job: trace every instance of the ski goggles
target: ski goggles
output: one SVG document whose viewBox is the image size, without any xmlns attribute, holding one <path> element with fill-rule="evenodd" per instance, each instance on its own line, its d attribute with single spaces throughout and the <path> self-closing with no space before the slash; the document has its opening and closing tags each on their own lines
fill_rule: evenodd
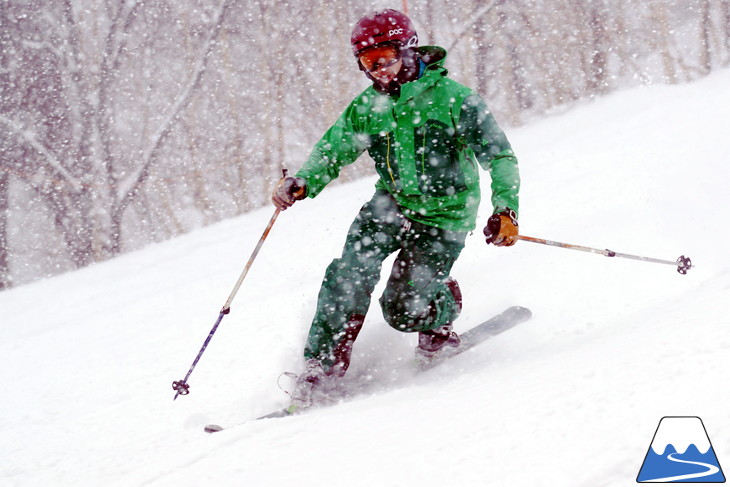
<svg viewBox="0 0 730 487">
<path fill-rule="evenodd" d="M 383 46 L 374 46 L 362 52 L 358 57 L 361 64 L 367 71 L 371 72 L 387 68 L 396 64 L 401 58 L 399 49 L 395 46 L 391 45 L 385 45 Z"/>
</svg>

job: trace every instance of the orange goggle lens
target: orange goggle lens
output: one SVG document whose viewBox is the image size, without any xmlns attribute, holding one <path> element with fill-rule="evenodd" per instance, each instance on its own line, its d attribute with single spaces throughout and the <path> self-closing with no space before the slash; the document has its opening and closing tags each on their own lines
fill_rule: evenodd
<svg viewBox="0 0 730 487">
<path fill-rule="evenodd" d="M 397 48 L 393 46 L 383 46 L 379 47 L 373 47 L 360 54 L 359 59 L 364 68 L 368 71 L 374 71 L 394 65 L 400 58 L 399 52 Z"/>
</svg>

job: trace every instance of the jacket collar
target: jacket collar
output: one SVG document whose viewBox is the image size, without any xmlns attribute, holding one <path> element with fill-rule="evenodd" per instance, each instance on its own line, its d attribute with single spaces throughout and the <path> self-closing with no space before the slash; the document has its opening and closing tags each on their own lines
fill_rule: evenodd
<svg viewBox="0 0 730 487">
<path fill-rule="evenodd" d="M 418 49 L 419 56 L 427 66 L 422 76 L 418 79 L 408 83 L 404 83 L 401 87 L 401 91 L 400 96 L 396 103 L 403 103 L 417 96 L 424 91 L 432 86 L 447 75 L 448 71 L 444 66 L 445 61 L 447 54 L 445 49 L 437 46 L 425 46 Z"/>
</svg>

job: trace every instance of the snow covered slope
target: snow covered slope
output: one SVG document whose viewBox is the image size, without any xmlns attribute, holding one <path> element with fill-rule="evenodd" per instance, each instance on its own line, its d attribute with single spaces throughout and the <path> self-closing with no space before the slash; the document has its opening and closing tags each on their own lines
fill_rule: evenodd
<svg viewBox="0 0 730 487">
<path fill-rule="evenodd" d="M 0 485 L 9 486 L 391 485 L 610 486 L 633 485 L 660 418 L 669 415 L 702 417 L 721 465 L 730 466 L 730 319 L 729 138 L 725 124 L 730 103 L 730 70 L 689 85 L 641 88 L 615 94 L 507 133 L 520 159 L 523 181 L 520 229 L 527 235 L 668 259 L 689 254 L 697 267 L 682 277 L 670 266 L 601 257 L 522 242 L 507 250 L 486 246 L 476 231 L 453 271 L 465 293 L 465 308 L 455 327 L 462 330 L 514 303 L 532 308 L 533 319 L 436 369 L 415 377 L 407 368 L 416 339 L 387 328 L 374 304 L 356 349 L 349 380 L 366 384 L 365 392 L 346 403 L 298 417 L 245 424 L 215 435 L 201 433 L 205 422 L 240 423 L 284 405 L 286 398 L 276 385 L 281 370 L 298 371 L 301 350 L 325 266 L 340 250 L 349 222 L 372 191 L 373 179 L 330 189 L 282 214 L 216 336 L 190 379 L 191 395 L 172 401 L 171 381 L 183 378 L 272 212 L 264 209 L 103 264 L 0 293 L 0 397 Z M 484 222 L 491 211 L 486 197 L 479 221 Z"/>
</svg>

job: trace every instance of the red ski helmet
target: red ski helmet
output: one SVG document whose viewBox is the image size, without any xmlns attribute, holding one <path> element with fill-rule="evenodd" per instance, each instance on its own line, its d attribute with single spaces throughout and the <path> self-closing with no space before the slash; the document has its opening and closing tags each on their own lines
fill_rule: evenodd
<svg viewBox="0 0 730 487">
<path fill-rule="evenodd" d="M 392 43 L 401 48 L 418 47 L 418 37 L 412 21 L 404 14 L 391 8 L 380 11 L 374 12 L 363 17 L 358 21 L 353 29 L 351 37 L 351 43 L 354 55 L 358 57 L 359 53 L 369 47 L 384 43 Z"/>
</svg>

